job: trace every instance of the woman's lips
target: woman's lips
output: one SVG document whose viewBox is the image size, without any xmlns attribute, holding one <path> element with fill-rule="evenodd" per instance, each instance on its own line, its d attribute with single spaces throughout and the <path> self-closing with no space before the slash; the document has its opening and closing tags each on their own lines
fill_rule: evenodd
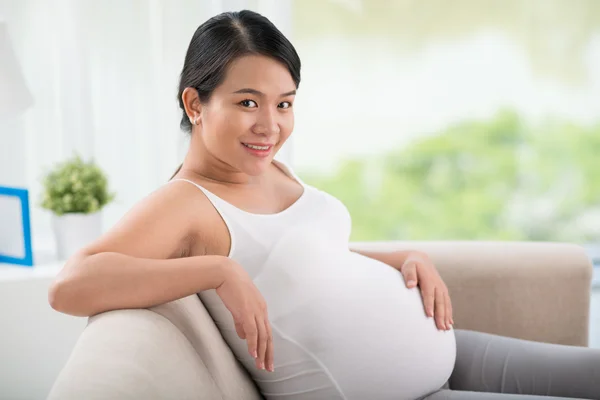
<svg viewBox="0 0 600 400">
<path fill-rule="evenodd" d="M 273 145 L 269 144 L 253 143 L 243 143 L 242 141 L 242 146 L 251 154 L 255 156 L 263 158 L 268 156 L 271 152 Z"/>
</svg>

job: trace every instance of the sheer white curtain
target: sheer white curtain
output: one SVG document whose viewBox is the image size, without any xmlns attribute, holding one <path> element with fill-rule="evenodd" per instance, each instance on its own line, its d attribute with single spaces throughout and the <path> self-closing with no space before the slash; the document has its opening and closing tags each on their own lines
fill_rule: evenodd
<svg viewBox="0 0 600 400">
<path fill-rule="evenodd" d="M 19 118 L 18 129 L 11 125 L 11 135 L 21 135 L 25 164 L 14 167 L 25 170 L 23 185 L 30 189 L 34 248 L 39 254 L 53 251 L 53 239 L 50 226 L 50 214 L 36 206 L 41 190 L 40 180 L 47 168 L 77 152 L 86 158 L 93 157 L 108 174 L 111 189 L 117 193 L 116 201 L 104 209 L 104 229 L 115 223 L 133 204 L 165 182 L 183 158 L 189 140 L 179 128 L 180 113 L 176 98 L 178 80 L 187 47 L 196 28 L 209 17 L 222 11 L 249 8 L 261 12 L 271 18 L 286 34 L 290 34 L 290 1 L 264 1 L 137 0 L 105 0 L 101 1 L 83 0 L 0 0 L 0 13 L 8 23 L 13 43 L 36 105 Z M 281 157 L 290 158 L 287 146 Z"/>
</svg>

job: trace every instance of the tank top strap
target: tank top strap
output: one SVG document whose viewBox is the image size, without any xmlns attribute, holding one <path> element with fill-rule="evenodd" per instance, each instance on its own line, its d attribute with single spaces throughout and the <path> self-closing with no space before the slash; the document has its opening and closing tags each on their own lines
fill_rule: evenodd
<svg viewBox="0 0 600 400">
<path fill-rule="evenodd" d="M 179 181 L 183 181 L 191 184 L 203 192 L 222 219 L 229 233 L 230 239 L 230 248 L 228 257 L 232 257 L 236 250 L 238 240 L 237 236 L 239 230 L 235 228 L 235 221 L 237 218 L 231 216 L 232 208 L 235 212 L 235 208 L 225 201 L 204 187 L 190 180 L 182 178 L 176 178 L 169 181 L 168 183 Z"/>
<path fill-rule="evenodd" d="M 268 255 L 274 239 L 281 236 L 281 231 L 290 225 L 285 220 L 267 215 L 263 218 L 259 215 L 252 214 L 238 208 L 210 191 L 204 187 L 188 179 L 176 178 L 168 182 L 181 181 L 189 183 L 202 191 L 224 222 L 230 237 L 230 248 L 228 256 L 238 262 L 253 277 L 259 273 Z"/>
<path fill-rule="evenodd" d="M 204 187 L 190 180 L 182 178 L 177 178 L 172 180 L 168 182 L 181 181 L 188 182 L 196 187 L 201 190 L 220 214 L 223 214 L 225 208 L 228 208 L 229 204 L 225 201 Z"/>
</svg>

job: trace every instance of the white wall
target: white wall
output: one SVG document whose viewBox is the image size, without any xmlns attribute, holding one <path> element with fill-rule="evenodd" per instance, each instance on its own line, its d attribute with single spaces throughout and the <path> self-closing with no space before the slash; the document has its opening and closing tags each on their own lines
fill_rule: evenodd
<svg viewBox="0 0 600 400">
<path fill-rule="evenodd" d="M 27 183 L 26 164 L 26 143 L 20 117 L 14 117 L 0 120 L 0 186 L 26 187 Z"/>
</svg>

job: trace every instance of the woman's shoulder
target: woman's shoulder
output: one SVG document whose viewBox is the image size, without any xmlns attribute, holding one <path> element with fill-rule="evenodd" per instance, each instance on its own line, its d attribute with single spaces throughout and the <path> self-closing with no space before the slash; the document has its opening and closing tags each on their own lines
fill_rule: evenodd
<svg viewBox="0 0 600 400">
<path fill-rule="evenodd" d="M 175 177 L 157 189 L 154 194 L 158 198 L 163 197 L 162 206 L 177 209 L 172 211 L 178 214 L 178 219 L 187 226 L 187 237 L 191 247 L 191 256 L 212 254 L 219 255 L 227 255 L 229 243 L 228 231 L 221 217 L 205 193 L 201 190 L 201 186 L 192 180 L 185 177 Z"/>
</svg>

